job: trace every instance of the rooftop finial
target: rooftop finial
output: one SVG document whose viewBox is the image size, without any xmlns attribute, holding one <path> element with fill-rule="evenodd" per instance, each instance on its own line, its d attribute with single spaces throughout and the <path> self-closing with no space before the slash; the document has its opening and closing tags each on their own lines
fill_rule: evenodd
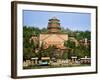
<svg viewBox="0 0 100 80">
<path fill-rule="evenodd" d="M 61 21 L 55 16 L 50 19 L 49 20 L 49 21 L 54 20 Z"/>
</svg>

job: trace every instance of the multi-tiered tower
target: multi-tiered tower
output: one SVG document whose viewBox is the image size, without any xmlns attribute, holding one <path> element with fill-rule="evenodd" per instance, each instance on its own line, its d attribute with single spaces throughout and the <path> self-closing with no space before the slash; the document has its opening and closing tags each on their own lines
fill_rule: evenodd
<svg viewBox="0 0 100 80">
<path fill-rule="evenodd" d="M 60 32 L 61 29 L 60 24 L 60 20 L 55 17 L 54 17 L 50 19 L 49 18 L 48 27 L 47 28 L 49 32 L 53 33 Z"/>
<path fill-rule="evenodd" d="M 47 48 L 50 46 L 52 46 L 52 45 L 57 47 L 58 48 L 64 48 L 64 42 L 68 40 L 68 35 L 64 33 L 61 33 L 60 20 L 55 17 L 54 17 L 48 20 L 48 27 L 47 25 L 48 32 L 46 33 L 41 33 L 39 37 L 39 38 L 40 47 L 43 42 L 44 47 Z"/>
</svg>

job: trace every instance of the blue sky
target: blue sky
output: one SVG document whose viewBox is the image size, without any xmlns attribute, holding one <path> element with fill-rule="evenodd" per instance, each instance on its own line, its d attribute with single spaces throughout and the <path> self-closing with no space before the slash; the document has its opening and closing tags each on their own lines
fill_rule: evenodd
<svg viewBox="0 0 100 80">
<path fill-rule="evenodd" d="M 79 30 L 84 31 L 89 30 L 90 32 L 91 28 L 91 14 L 87 13 L 79 13 L 65 12 L 55 12 L 47 11 L 49 12 L 45 11 L 38 11 L 24 10 L 23 13 L 23 25 L 26 26 L 24 25 L 29 26 L 33 26 L 41 28 L 45 27 L 46 28 L 47 28 L 48 22 L 48 20 L 55 16 L 56 17 L 59 19 L 60 19 L 61 27 L 64 27 L 65 29 L 68 28 L 72 30 Z"/>
</svg>

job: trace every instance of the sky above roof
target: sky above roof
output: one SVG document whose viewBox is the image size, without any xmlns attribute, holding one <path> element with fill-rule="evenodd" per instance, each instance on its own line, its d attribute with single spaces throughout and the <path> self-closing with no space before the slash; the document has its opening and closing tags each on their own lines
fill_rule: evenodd
<svg viewBox="0 0 100 80">
<path fill-rule="evenodd" d="M 48 23 L 49 22 L 47 21 L 53 17 L 55 17 L 59 19 L 61 24 L 61 27 L 66 28 L 64 29 L 68 28 L 72 30 L 77 30 L 84 31 L 89 30 L 90 32 L 91 28 L 91 14 L 87 13 L 77 13 L 73 12 L 75 13 L 69 12 L 59 12 L 45 11 L 38 11 L 24 10 L 23 13 L 23 26 L 33 26 L 37 27 L 41 29 L 42 28 L 47 28 Z"/>
</svg>

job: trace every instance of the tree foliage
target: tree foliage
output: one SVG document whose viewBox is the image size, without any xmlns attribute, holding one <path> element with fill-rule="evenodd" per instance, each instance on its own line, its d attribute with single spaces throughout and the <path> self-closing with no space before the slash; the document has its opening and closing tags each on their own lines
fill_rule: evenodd
<svg viewBox="0 0 100 80">
<path fill-rule="evenodd" d="M 75 48 L 75 42 L 74 42 L 70 40 L 66 41 L 65 40 L 64 44 L 66 47 L 74 49 L 72 48 Z"/>
</svg>

